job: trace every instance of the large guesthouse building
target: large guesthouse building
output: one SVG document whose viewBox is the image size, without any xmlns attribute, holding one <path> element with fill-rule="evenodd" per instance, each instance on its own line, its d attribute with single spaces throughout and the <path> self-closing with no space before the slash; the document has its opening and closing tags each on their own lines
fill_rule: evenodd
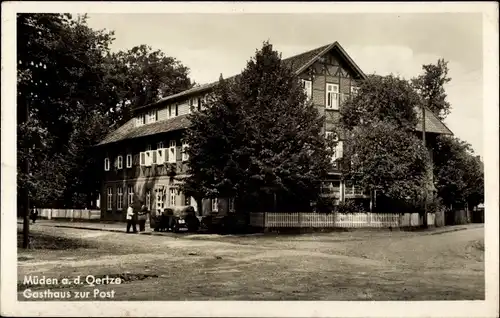
<svg viewBox="0 0 500 318">
<path fill-rule="evenodd" d="M 181 192 L 178 184 L 187 171 L 187 156 L 183 151 L 188 145 L 183 142 L 183 133 L 189 126 L 188 114 L 204 109 L 204 101 L 217 82 L 190 89 L 161 99 L 153 103 L 134 109 L 134 118 L 106 136 L 98 145 L 102 156 L 102 167 L 105 171 L 101 186 L 101 218 L 108 220 L 124 220 L 128 203 L 146 205 L 153 213 L 168 207 L 193 206 L 199 215 L 209 214 L 213 212 L 230 213 L 235 209 L 233 199 L 205 199 L 199 202 Z M 349 56 L 338 42 L 330 44 L 284 59 L 283 63 L 291 69 L 301 81 L 308 97 L 326 119 L 324 134 L 332 134 L 339 120 L 339 110 L 342 106 L 342 102 L 351 94 L 356 94 L 359 84 L 367 77 Z M 322 191 L 340 201 L 350 198 L 366 198 L 365 194 L 353 185 L 342 181 L 339 164 L 335 160 L 342 157 L 343 147 L 342 136 L 334 136 L 339 139 L 328 180 L 324 180 Z M 425 130 L 430 141 L 439 134 L 451 134 L 450 130 L 430 111 L 425 111 Z M 420 121 L 415 131 L 422 131 L 423 124 L 421 115 Z"/>
</svg>

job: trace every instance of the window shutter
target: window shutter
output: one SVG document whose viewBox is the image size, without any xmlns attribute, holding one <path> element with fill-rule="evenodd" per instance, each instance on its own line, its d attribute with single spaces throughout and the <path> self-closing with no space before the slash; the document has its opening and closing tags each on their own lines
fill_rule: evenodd
<svg viewBox="0 0 500 318">
<path fill-rule="evenodd" d="M 157 164 L 157 153 L 158 152 L 154 151 L 152 153 L 152 164 Z"/>
<path fill-rule="evenodd" d="M 176 104 L 175 107 L 175 116 L 178 116 L 178 104 Z"/>
<path fill-rule="evenodd" d="M 146 156 L 145 152 L 140 152 L 140 165 L 143 166 L 146 164 Z"/>
<path fill-rule="evenodd" d="M 177 146 L 176 149 L 176 161 L 181 161 L 182 159 L 182 148 L 179 146 Z"/>
</svg>

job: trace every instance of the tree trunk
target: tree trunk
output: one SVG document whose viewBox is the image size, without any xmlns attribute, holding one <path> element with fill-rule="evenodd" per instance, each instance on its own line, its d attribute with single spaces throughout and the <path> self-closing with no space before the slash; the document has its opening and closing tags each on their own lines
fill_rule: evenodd
<svg viewBox="0 0 500 318">
<path fill-rule="evenodd" d="M 26 182 L 23 191 L 24 200 L 23 227 L 23 248 L 27 249 L 29 246 L 29 214 L 30 210 L 29 208 L 30 204 L 29 201 L 29 197 L 28 182 Z M 29 164 L 29 154 L 30 148 L 29 145 L 26 149 L 26 153 L 24 165 L 24 172 L 28 181 L 30 177 L 29 172 L 30 169 Z M 27 123 L 29 120 L 29 110 L 28 103 L 26 103 L 26 113 L 25 122 Z"/>
</svg>

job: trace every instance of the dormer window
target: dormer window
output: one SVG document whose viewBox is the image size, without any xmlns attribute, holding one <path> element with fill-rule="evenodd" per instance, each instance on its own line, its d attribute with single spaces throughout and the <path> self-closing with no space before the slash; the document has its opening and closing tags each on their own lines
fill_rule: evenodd
<svg viewBox="0 0 500 318">
<path fill-rule="evenodd" d="M 158 114 L 157 110 L 152 110 L 148 112 L 148 123 L 152 123 L 156 122 L 158 118 Z"/>
<path fill-rule="evenodd" d="M 172 118 L 178 116 L 178 105 L 176 104 L 172 105 L 169 105 L 168 108 L 168 118 Z"/>
<path fill-rule="evenodd" d="M 199 98 L 191 98 L 189 101 L 189 108 L 190 112 L 195 112 L 193 111 L 199 110 L 200 100 Z"/>
</svg>

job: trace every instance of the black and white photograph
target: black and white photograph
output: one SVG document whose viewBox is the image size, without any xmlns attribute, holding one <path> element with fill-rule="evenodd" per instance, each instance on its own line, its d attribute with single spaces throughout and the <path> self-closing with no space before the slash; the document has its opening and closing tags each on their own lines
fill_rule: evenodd
<svg viewBox="0 0 500 318">
<path fill-rule="evenodd" d="M 498 294 L 498 2 L 430 3 L 373 3 L 143 2 L 12 2 L 2 3 L 2 302 L 2 316 L 131 316 L 416 317 L 498 317 Z"/>
</svg>

